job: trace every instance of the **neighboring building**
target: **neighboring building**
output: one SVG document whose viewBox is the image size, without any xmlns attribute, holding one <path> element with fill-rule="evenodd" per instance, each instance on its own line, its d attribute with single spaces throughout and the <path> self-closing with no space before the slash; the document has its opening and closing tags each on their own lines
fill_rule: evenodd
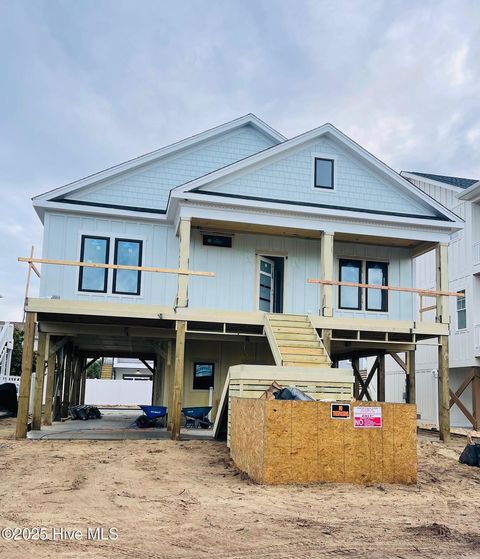
<svg viewBox="0 0 480 559">
<path fill-rule="evenodd" d="M 464 292 L 464 298 L 450 298 L 451 325 L 449 343 L 450 387 L 455 394 L 461 387 L 460 404 L 453 398 L 451 402 L 451 422 L 453 426 L 480 429 L 480 180 L 468 179 L 423 173 L 401 172 L 403 176 L 434 199 L 440 202 L 465 220 L 465 228 L 452 235 L 448 251 L 449 265 L 449 291 Z M 438 373 L 437 346 L 418 344 L 416 353 L 417 403 L 421 421 L 427 424 L 437 424 L 438 396 L 436 385 Z M 429 253 L 418 257 L 415 262 L 416 286 L 430 289 L 434 287 L 436 281 L 434 257 Z M 387 393 L 392 400 L 401 401 L 404 390 L 403 375 L 396 363 L 389 359 L 387 363 Z M 433 318 L 434 310 L 422 313 L 425 318 Z M 435 302 L 425 298 L 423 306 L 428 308 Z"/>
<path fill-rule="evenodd" d="M 72 362 L 94 356 L 155 360 L 154 401 L 171 406 L 180 393 L 183 405 L 207 405 L 211 386 L 214 390 L 214 407 L 218 403 L 229 366 L 240 364 L 260 364 L 328 366 L 342 360 L 378 355 L 379 378 L 378 399 L 384 399 L 382 359 L 385 353 L 414 351 L 419 340 L 436 340 L 449 334 L 446 298 L 441 297 L 437 319 L 418 321 L 415 293 L 395 291 L 395 287 L 414 287 L 414 256 L 435 249 L 442 274 L 438 287 L 444 289 L 446 243 L 464 224 L 456 214 L 385 165 L 329 123 L 289 140 L 252 114 L 34 198 L 33 204 L 44 226 L 43 259 L 151 267 L 214 273 L 213 277 L 181 274 L 43 264 L 39 298 L 29 298 L 26 313 L 35 313 L 42 332 L 70 349 Z M 390 285 L 391 291 L 308 283 L 310 279 Z"/>
<path fill-rule="evenodd" d="M 6 322 L 0 322 L 0 384 L 6 382 L 10 382 L 10 374 L 12 355 L 14 344 L 14 323 Z"/>
</svg>

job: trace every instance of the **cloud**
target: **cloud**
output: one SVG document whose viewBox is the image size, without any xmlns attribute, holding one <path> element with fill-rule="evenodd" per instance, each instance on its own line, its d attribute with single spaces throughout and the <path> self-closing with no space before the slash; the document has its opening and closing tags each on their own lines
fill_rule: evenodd
<svg viewBox="0 0 480 559">
<path fill-rule="evenodd" d="M 0 96 L 2 131 L 0 138 L 0 194 L 1 265 L 0 270 L 0 320 L 21 317 L 25 267 L 15 262 L 18 255 L 27 254 L 33 243 L 40 252 L 42 227 L 31 206 L 30 197 L 252 111 L 289 137 L 330 121 L 395 169 L 407 169 L 480 178 L 478 147 L 480 135 L 480 4 L 476 1 L 352 0 L 245 0 L 241 2 L 213 2 L 209 0 L 169 1 L 84 0 L 80 2 L 4 0 L 0 5 L 0 62 L 2 69 Z"/>
</svg>

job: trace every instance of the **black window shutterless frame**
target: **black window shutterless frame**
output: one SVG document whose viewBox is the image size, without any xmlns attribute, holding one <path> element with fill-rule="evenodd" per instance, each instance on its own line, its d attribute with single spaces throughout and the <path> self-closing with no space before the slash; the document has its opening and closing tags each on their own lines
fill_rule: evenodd
<svg viewBox="0 0 480 559">
<path fill-rule="evenodd" d="M 334 189 L 334 159 L 322 158 L 317 157 L 314 161 L 314 187 L 317 188 Z M 329 162 L 331 166 L 330 177 L 330 185 L 319 184 L 319 180 L 317 176 L 317 161 Z"/>
<path fill-rule="evenodd" d="M 81 240 L 81 246 L 80 261 L 83 262 L 84 260 L 85 244 L 85 240 L 88 239 L 103 240 L 106 242 L 105 259 L 104 265 L 105 264 L 109 263 L 110 238 L 106 237 L 90 235 L 82 235 Z M 104 284 L 103 289 L 100 290 L 86 289 L 82 287 L 84 271 L 86 267 L 80 267 L 79 273 L 78 290 L 84 292 L 105 293 L 107 292 L 108 278 L 108 269 L 104 268 Z"/>
<path fill-rule="evenodd" d="M 134 243 L 139 245 L 139 249 L 138 260 L 137 266 L 142 266 L 143 250 L 143 241 L 136 239 L 115 238 L 114 259 L 114 264 L 118 264 L 118 247 L 120 242 Z M 112 293 L 116 294 L 133 295 L 140 295 L 141 289 L 141 271 L 137 271 L 137 287 L 136 291 L 127 292 L 123 292 L 116 289 L 117 272 L 123 271 L 121 270 L 114 269 L 113 274 L 113 280 Z"/>
<path fill-rule="evenodd" d="M 339 308 L 347 310 L 361 310 L 361 288 L 350 287 L 344 286 L 339 286 Z M 347 259 L 339 259 L 339 281 L 345 281 L 342 279 L 343 275 L 342 273 L 344 267 L 348 267 L 357 268 L 359 281 L 353 283 L 361 283 L 362 273 L 362 261 L 353 260 Z M 342 306 L 342 289 L 357 289 L 357 307 L 349 306 Z"/>
<path fill-rule="evenodd" d="M 369 290 L 367 287 L 366 292 L 366 311 L 388 312 L 388 290 Z M 369 273 L 371 269 L 382 270 L 382 281 L 381 285 L 388 286 L 388 263 L 375 262 L 371 261 L 366 261 L 366 283 L 374 285 L 379 282 L 370 282 Z M 373 307 L 369 304 L 369 291 L 381 291 L 381 308 L 377 308 Z"/>
</svg>

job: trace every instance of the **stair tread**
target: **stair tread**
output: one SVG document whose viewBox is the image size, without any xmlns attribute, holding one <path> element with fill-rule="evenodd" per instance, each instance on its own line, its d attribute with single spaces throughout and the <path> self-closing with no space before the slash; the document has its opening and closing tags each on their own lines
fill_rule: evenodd
<svg viewBox="0 0 480 559">
<path fill-rule="evenodd" d="M 287 355 L 294 355 L 298 354 L 307 355 L 313 355 L 324 356 L 325 353 L 322 347 L 319 344 L 315 347 L 311 347 L 287 346 L 279 346 L 280 353 Z"/>
</svg>

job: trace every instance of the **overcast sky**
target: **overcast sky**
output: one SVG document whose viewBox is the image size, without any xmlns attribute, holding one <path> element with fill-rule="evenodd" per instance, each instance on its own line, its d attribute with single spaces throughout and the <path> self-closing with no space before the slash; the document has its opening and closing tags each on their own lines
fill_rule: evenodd
<svg viewBox="0 0 480 559">
<path fill-rule="evenodd" d="M 40 254 L 43 228 L 31 205 L 30 197 L 229 120 L 251 111 L 289 137 L 330 121 L 396 170 L 415 170 L 480 179 L 480 0 L 413 1 L 375 0 L 286 0 L 79 0 L 0 0 L 0 295 L 0 320 L 21 319 L 26 268 L 15 261 L 18 255 L 27 255 L 33 243 Z M 33 295 L 38 282 L 33 280 Z"/>
</svg>

